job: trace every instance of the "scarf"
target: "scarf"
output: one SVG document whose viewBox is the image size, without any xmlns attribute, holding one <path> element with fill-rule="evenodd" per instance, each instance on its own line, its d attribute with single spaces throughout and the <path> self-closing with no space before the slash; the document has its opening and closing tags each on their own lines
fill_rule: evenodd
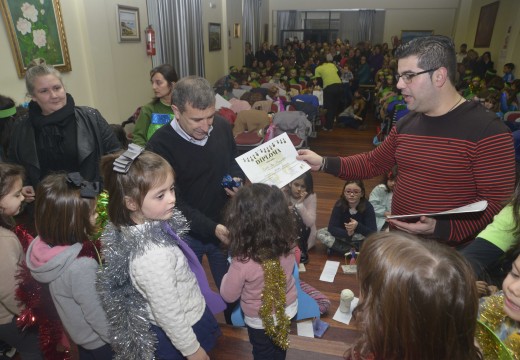
<svg viewBox="0 0 520 360">
<path fill-rule="evenodd" d="M 61 162 L 70 163 L 66 170 L 72 170 L 76 161 L 77 145 L 77 141 L 75 117 L 75 104 L 71 95 L 67 93 L 67 101 L 65 106 L 58 110 L 48 115 L 43 115 L 41 107 L 34 101 L 29 102 L 29 118 L 35 131 L 35 141 L 39 159 L 43 169 L 47 168 L 46 163 L 50 169 L 53 169 L 52 163 Z"/>
<path fill-rule="evenodd" d="M 209 308 L 213 311 L 225 307 L 223 300 L 215 301 L 217 294 L 213 293 L 209 300 L 203 284 L 207 282 L 202 267 L 192 252 L 180 238 L 189 231 L 187 220 L 179 210 L 175 209 L 172 218 L 168 221 L 154 221 L 146 222 L 143 227 L 127 226 L 117 229 L 111 222 L 107 225 L 101 239 L 106 266 L 98 275 L 98 291 L 110 325 L 109 337 L 111 338 L 111 345 L 115 352 L 115 360 L 140 360 L 153 359 L 157 340 L 155 334 L 151 331 L 147 308 L 147 301 L 132 285 L 129 266 L 131 260 L 143 254 L 150 244 L 169 246 L 179 246 L 188 259 L 190 267 L 196 276 Z M 207 290 L 211 291 L 208 284 Z"/>
</svg>

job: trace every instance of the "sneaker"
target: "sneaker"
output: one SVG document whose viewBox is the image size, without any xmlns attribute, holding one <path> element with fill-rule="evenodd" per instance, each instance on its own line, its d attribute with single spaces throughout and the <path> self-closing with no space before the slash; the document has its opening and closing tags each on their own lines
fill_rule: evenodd
<svg viewBox="0 0 520 360">
<path fill-rule="evenodd" d="M 317 233 L 317 239 L 322 243 L 328 248 L 329 248 L 333 245 L 335 240 L 336 240 L 334 236 L 333 236 L 328 232 L 327 228 L 321 228 Z"/>
</svg>

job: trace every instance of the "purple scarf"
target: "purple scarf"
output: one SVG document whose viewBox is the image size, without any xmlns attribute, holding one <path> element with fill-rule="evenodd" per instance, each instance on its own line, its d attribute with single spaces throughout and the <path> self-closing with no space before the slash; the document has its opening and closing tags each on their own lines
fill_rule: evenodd
<svg viewBox="0 0 520 360">
<path fill-rule="evenodd" d="M 187 259 L 190 268 L 196 277 L 201 291 L 210 310 L 215 315 L 225 310 L 227 306 L 220 295 L 212 290 L 209 285 L 204 269 L 193 251 L 184 240 L 181 239 L 166 222 L 162 222 L 162 227 L 165 232 L 173 237 L 177 242 L 181 250 Z"/>
</svg>

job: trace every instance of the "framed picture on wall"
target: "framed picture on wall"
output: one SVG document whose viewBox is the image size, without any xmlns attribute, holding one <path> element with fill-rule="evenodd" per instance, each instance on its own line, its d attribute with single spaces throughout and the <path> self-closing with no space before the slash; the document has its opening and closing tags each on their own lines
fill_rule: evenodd
<svg viewBox="0 0 520 360">
<path fill-rule="evenodd" d="M 476 33 L 474 45 L 475 48 L 486 48 L 490 46 L 495 22 L 497 16 L 499 5 L 499 1 L 495 2 L 481 7 Z"/>
<path fill-rule="evenodd" d="M 140 42 L 141 40 L 139 17 L 139 8 L 127 6 L 119 5 L 117 7 L 117 18 L 118 38 L 119 42 Z"/>
<path fill-rule="evenodd" d="M 43 59 L 47 64 L 52 65 L 61 72 L 71 71 L 71 66 L 69 54 L 61 12 L 59 0 L 48 0 L 44 1 L 36 0 L 0 0 L 0 6 L 19 77 L 23 77 L 31 61 L 35 59 Z"/>
<path fill-rule="evenodd" d="M 221 50 L 221 24 L 217 23 L 209 23 L 209 51 L 216 51 Z"/>
<path fill-rule="evenodd" d="M 434 34 L 434 30 L 402 30 L 401 33 L 401 41 L 403 44 L 415 38 L 420 37 L 429 36 Z"/>
</svg>

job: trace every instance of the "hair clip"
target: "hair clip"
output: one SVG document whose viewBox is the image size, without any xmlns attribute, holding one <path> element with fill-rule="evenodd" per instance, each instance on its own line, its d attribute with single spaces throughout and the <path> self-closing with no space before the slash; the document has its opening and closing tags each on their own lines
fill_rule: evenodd
<svg viewBox="0 0 520 360">
<path fill-rule="evenodd" d="M 92 182 L 84 180 L 79 172 L 75 172 L 67 174 L 67 183 L 75 187 L 80 189 L 80 196 L 83 198 L 95 198 L 100 192 L 100 182 Z"/>
<path fill-rule="evenodd" d="M 130 144 L 127 150 L 114 161 L 113 170 L 116 172 L 126 174 L 134 160 L 145 150 L 141 147 L 135 144 Z"/>
</svg>

